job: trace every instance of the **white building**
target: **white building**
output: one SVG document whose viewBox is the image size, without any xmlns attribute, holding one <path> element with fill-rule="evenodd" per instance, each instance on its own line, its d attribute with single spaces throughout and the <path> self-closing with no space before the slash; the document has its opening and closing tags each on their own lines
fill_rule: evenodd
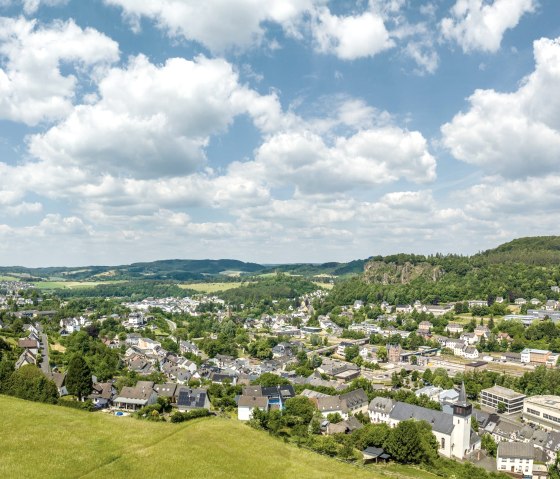
<svg viewBox="0 0 560 479">
<path fill-rule="evenodd" d="M 497 470 L 500 471 L 520 474 L 531 477 L 533 472 L 534 450 L 534 445 L 527 443 L 502 441 L 498 443 L 497 458 Z"/>
<path fill-rule="evenodd" d="M 268 407 L 268 397 L 264 396 L 249 396 L 243 395 L 239 397 L 238 406 L 238 419 L 242 421 L 247 421 L 251 419 L 253 415 L 253 411 L 256 409 L 263 411 L 267 411 Z"/>
<path fill-rule="evenodd" d="M 465 389 L 463 383 L 457 403 L 452 405 L 452 414 L 447 414 L 443 412 L 391 400 L 384 398 L 376 398 L 370 402 L 369 412 L 372 422 L 379 423 L 385 423 L 394 428 L 399 422 L 412 419 L 423 420 L 432 426 L 432 431 L 438 442 L 438 452 L 442 455 L 462 459 L 469 453 L 480 448 L 480 439 L 471 427 L 472 406 L 467 402 Z"/>
<path fill-rule="evenodd" d="M 537 396 L 532 396 L 525 398 L 523 409 L 523 419 L 526 421 L 540 426 L 547 430 L 551 430 L 560 431 L 560 396 L 546 395 L 541 395 Z"/>
</svg>

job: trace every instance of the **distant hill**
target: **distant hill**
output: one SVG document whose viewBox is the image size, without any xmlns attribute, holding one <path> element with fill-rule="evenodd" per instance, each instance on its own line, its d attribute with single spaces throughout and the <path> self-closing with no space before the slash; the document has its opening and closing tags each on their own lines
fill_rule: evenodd
<svg viewBox="0 0 560 479">
<path fill-rule="evenodd" d="M 474 255 L 473 259 L 479 262 L 500 263 L 509 262 L 528 264 L 541 265 L 560 264 L 560 236 L 539 236 L 535 237 L 525 237 L 517 239 L 501 245 L 495 248 Z"/>
<path fill-rule="evenodd" d="M 327 276 L 342 278 L 363 275 L 368 282 L 388 284 L 406 284 L 419 278 L 435 282 L 448 273 L 463 275 L 474 268 L 480 269 L 493 264 L 517 264 L 539 266 L 560 265 L 560 236 L 541 236 L 520 238 L 471 256 L 437 254 L 433 255 L 397 254 L 385 256 L 373 256 L 367 259 L 361 259 L 348 262 L 328 262 L 320 264 L 307 263 L 271 265 L 264 265 L 231 259 L 203 260 L 174 259 L 115 266 L 53 267 L 42 268 L 0 267 L 0 275 L 18 275 L 25 279 L 50 279 L 76 281 L 133 280 L 146 279 L 158 281 L 193 281 L 210 280 L 214 277 L 238 274 L 248 276 L 256 276 L 275 272 L 279 272 L 308 277 Z"/>
<path fill-rule="evenodd" d="M 264 270 L 265 266 L 254 263 L 248 263 L 236 260 L 227 259 L 209 260 L 192 260 L 173 259 L 150 262 L 133 263 L 129 265 L 107 266 L 61 267 L 35 268 L 13 267 L 0 267 L 0 274 L 17 274 L 23 277 L 46 278 L 55 278 L 75 281 L 92 280 L 134 280 L 139 279 L 184 281 L 195 280 L 203 280 L 207 276 L 219 275 L 225 272 L 253 273 Z"/>
</svg>

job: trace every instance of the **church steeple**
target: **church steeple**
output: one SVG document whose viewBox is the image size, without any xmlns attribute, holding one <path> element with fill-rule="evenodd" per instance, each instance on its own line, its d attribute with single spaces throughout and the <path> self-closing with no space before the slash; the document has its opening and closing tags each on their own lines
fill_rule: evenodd
<svg viewBox="0 0 560 479">
<path fill-rule="evenodd" d="M 453 405 L 453 415 L 464 417 L 470 416 L 472 413 L 472 405 L 468 404 L 465 386 L 463 381 L 460 391 L 459 396 L 457 403 Z"/>
</svg>

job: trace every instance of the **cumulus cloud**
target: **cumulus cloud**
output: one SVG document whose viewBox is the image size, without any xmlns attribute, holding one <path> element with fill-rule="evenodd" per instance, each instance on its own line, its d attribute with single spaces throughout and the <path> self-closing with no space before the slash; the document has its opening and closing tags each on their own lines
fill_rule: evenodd
<svg viewBox="0 0 560 479">
<path fill-rule="evenodd" d="M 311 194 L 345 191 L 390 183 L 403 178 L 413 182 L 425 182 L 434 180 L 436 163 L 434 157 L 429 153 L 426 140 L 419 132 L 410 132 L 393 126 L 361 130 L 348 137 L 336 137 L 332 145 L 327 144 L 321 136 L 309 131 L 280 133 L 272 136 L 257 150 L 254 162 L 233 163 L 230 170 L 256 178 L 261 178 L 274 186 L 295 185 L 300 193 Z"/>
<path fill-rule="evenodd" d="M 557 92 L 560 81 L 560 38 L 554 39 L 543 38 L 534 42 L 534 51 L 536 66 L 534 72 L 525 78 L 517 90 L 511 93 L 501 93 L 494 90 L 477 90 L 469 99 L 470 108 L 466 112 L 457 114 L 452 121 L 442 126 L 443 142 L 456 159 L 481 167 L 488 173 L 501 175 L 505 177 L 539 176 L 560 170 L 560 99 Z"/>
<path fill-rule="evenodd" d="M 297 25 L 303 14 L 312 10 L 315 3 L 324 3 L 324 0 L 272 0 L 264 2 L 260 0 L 160 0 L 156 1 L 146 0 L 105 0 L 106 4 L 120 7 L 126 19 L 130 21 L 135 29 L 140 29 L 140 18 L 145 17 L 153 20 L 171 36 L 180 36 L 188 40 L 197 41 L 213 51 L 220 52 L 232 48 L 247 48 L 261 44 L 266 32 L 262 23 L 269 22 L 281 25 L 289 35 L 300 35 Z"/>
<path fill-rule="evenodd" d="M 346 60 L 353 60 L 358 58 L 369 57 L 391 48 L 395 45 L 386 28 L 382 17 L 374 12 L 368 11 L 358 15 L 338 16 L 331 14 L 328 8 L 321 8 L 317 12 L 312 25 L 313 34 L 318 51 L 324 53 L 333 53 L 340 58 Z"/>
<path fill-rule="evenodd" d="M 237 115 L 248 114 L 253 117 L 256 125 L 264 131 L 277 128 L 286 120 L 275 95 L 262 96 L 240 84 L 232 65 L 222 59 L 210 59 L 200 56 L 191 61 L 181 58 L 171 58 L 163 65 L 154 65 L 143 55 L 131 58 L 125 68 L 112 68 L 99 83 L 99 100 L 91 104 L 80 105 L 62 122 L 44 133 L 32 136 L 29 143 L 31 154 L 44 161 L 73 167 L 80 166 L 97 172 L 126 177 L 147 178 L 166 176 L 178 176 L 196 171 L 205 161 L 205 148 L 213 134 L 223 133 Z"/>
<path fill-rule="evenodd" d="M 64 22 L 56 22 L 47 26 L 40 26 L 35 20 L 29 21 L 22 18 L 9 18 L 1 17 L 0 22 L 0 56 L 2 63 L 0 70 L 0 118 L 35 125 L 43 121 L 57 120 L 67 115 L 71 110 L 78 82 L 76 75 L 61 73 L 61 64 L 73 66 L 82 72 L 86 72 L 93 67 L 109 64 L 119 59 L 119 51 L 117 43 L 98 31 L 90 28 L 82 29 L 71 20 Z"/>
<path fill-rule="evenodd" d="M 482 0 L 457 0 L 451 10 L 451 17 L 444 18 L 440 24 L 442 34 L 444 39 L 457 42 L 464 52 L 476 51 L 495 52 L 499 50 L 502 39 L 506 31 L 515 27 L 524 14 L 533 12 L 535 8 L 535 0 L 494 0 L 489 3 Z"/>
</svg>

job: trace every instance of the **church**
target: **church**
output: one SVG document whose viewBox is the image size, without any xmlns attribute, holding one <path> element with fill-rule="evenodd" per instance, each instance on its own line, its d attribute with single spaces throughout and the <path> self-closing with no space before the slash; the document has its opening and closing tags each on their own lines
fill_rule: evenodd
<svg viewBox="0 0 560 479">
<path fill-rule="evenodd" d="M 464 459 L 467 454 L 480 448 L 481 441 L 479 436 L 472 430 L 471 423 L 472 407 L 467 401 L 464 384 L 462 384 L 461 389 L 457 403 L 453 405 L 451 414 L 401 402 L 397 402 L 387 398 L 374 398 L 369 405 L 369 413 L 372 423 L 384 423 L 394 428 L 399 422 L 412 419 L 425 421 L 432 427 L 432 431 L 438 442 L 439 447 L 438 451 L 441 455 L 451 458 Z"/>
</svg>

